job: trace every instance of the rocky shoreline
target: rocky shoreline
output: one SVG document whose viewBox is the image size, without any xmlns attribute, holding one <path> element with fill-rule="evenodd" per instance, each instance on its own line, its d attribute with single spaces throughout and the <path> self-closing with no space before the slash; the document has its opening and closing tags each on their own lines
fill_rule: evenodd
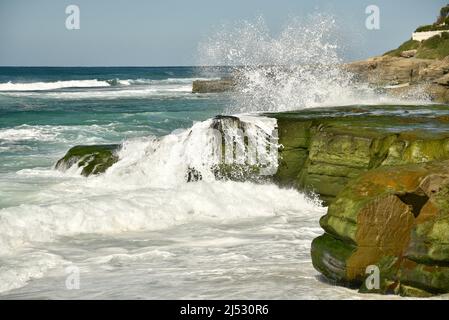
<svg viewBox="0 0 449 320">
<path fill-rule="evenodd" d="M 320 221 L 324 234 L 313 241 L 311 254 L 314 267 L 328 278 L 340 284 L 361 287 L 361 291 L 373 292 L 365 289 L 366 268 L 373 265 L 380 269 L 381 285 L 375 292 L 417 296 L 425 296 L 449 292 L 449 247 L 446 240 L 449 233 L 449 128 L 449 106 L 441 105 L 407 106 L 401 105 L 383 106 L 359 106 L 312 109 L 294 112 L 274 113 L 264 115 L 276 118 L 280 145 L 278 170 L 270 179 L 282 187 L 292 187 L 305 192 L 318 194 L 329 206 L 328 212 Z M 76 163 L 82 170 L 82 175 L 99 174 L 103 172 L 118 159 L 114 152 L 119 146 L 74 147 L 57 164 L 57 168 L 64 169 Z M 233 179 L 232 166 L 225 169 L 226 174 L 218 176 L 223 179 Z M 227 117 L 218 117 L 215 121 L 219 123 Z M 186 179 L 193 182 L 198 179 Z"/>
<path fill-rule="evenodd" d="M 352 73 L 356 82 L 367 83 L 371 86 L 379 90 L 395 96 L 404 97 L 415 96 L 418 91 L 425 95 L 435 102 L 442 103 L 449 103 L 449 56 L 441 60 L 429 59 L 421 59 L 413 57 L 398 57 L 387 55 L 376 57 L 362 61 L 354 62 L 345 65 L 342 67 Z"/>
<path fill-rule="evenodd" d="M 399 56 L 386 55 L 370 58 L 365 60 L 348 63 L 341 66 L 342 69 L 352 73 L 354 84 L 367 84 L 378 92 L 382 92 L 402 98 L 413 97 L 417 97 L 417 92 L 420 97 L 428 98 L 437 103 L 449 103 L 449 56 L 441 60 L 435 59 L 422 59 L 407 55 Z M 193 82 L 192 93 L 204 93 L 227 92 L 236 89 L 236 80 L 233 76 L 217 80 L 197 80 Z M 408 51 L 400 51 L 402 54 Z"/>
</svg>

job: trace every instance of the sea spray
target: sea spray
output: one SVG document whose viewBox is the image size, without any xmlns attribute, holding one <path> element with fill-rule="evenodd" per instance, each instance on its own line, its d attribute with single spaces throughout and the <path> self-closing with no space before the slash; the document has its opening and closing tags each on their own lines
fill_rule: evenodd
<svg viewBox="0 0 449 320">
<path fill-rule="evenodd" d="M 412 103 L 423 102 L 423 96 L 419 94 L 408 96 L 406 100 L 382 94 L 367 84 L 356 81 L 356 76 L 343 68 L 342 46 L 339 42 L 337 22 L 333 16 L 324 14 L 313 14 L 304 19 L 292 18 L 278 35 L 272 35 L 261 17 L 252 22 L 244 21 L 231 26 L 227 25 L 201 43 L 198 49 L 200 58 L 199 63 L 206 66 L 230 66 L 232 76 L 236 83 L 234 98 L 226 111 L 231 114 L 242 112 L 273 111 L 288 111 L 314 107 L 358 104 L 403 103 L 408 100 Z"/>
<path fill-rule="evenodd" d="M 241 115 L 237 116 L 219 116 L 202 122 L 198 122 L 188 129 L 180 129 L 160 138 L 152 136 L 124 141 L 117 154 L 119 161 L 106 172 L 105 177 L 112 179 L 130 179 L 130 186 L 135 180 L 134 174 L 140 175 L 140 183 L 155 187 L 165 187 L 198 180 L 212 181 L 216 179 L 228 179 L 242 181 L 263 176 L 271 176 L 276 173 L 278 162 L 278 140 L 276 119 L 260 116 Z M 73 174 L 82 171 L 92 158 L 89 152 L 81 157 L 70 158 L 70 151 L 56 168 Z"/>
</svg>

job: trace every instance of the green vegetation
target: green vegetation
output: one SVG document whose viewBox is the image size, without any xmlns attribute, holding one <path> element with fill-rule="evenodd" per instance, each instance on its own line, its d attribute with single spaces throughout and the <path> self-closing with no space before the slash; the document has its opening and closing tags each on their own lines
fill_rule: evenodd
<svg viewBox="0 0 449 320">
<path fill-rule="evenodd" d="M 423 32 L 434 31 L 449 30 L 449 25 L 445 25 L 447 24 L 443 25 L 426 25 L 418 27 L 415 31 L 416 32 Z"/>
<path fill-rule="evenodd" d="M 448 24 L 449 18 L 449 5 L 446 5 L 446 6 L 440 9 L 440 15 L 437 20 L 436 23 L 436 24 L 440 24 L 444 23 Z"/>
<path fill-rule="evenodd" d="M 418 51 L 414 57 L 424 59 L 442 59 L 449 55 L 449 32 L 444 32 L 440 35 L 436 35 L 428 39 L 421 42 L 413 40 L 409 40 L 400 45 L 397 49 L 392 50 L 384 54 L 385 55 L 400 57 L 402 52 L 415 49 Z"/>
<path fill-rule="evenodd" d="M 413 50 L 417 50 L 415 57 L 423 59 L 441 59 L 449 55 L 449 4 L 447 5 L 440 10 L 440 13 L 435 23 L 418 27 L 414 32 L 443 31 L 448 31 L 421 42 L 415 41 L 411 39 L 405 42 L 396 49 L 389 51 L 384 54 L 389 56 L 400 57 L 403 51 Z"/>
<path fill-rule="evenodd" d="M 436 22 L 430 25 L 426 25 L 418 27 L 415 32 L 439 31 L 442 30 L 449 30 L 449 5 L 446 5 L 446 6 L 440 9 L 440 13 L 438 17 L 437 18 Z"/>
<path fill-rule="evenodd" d="M 399 57 L 402 52 L 405 51 L 410 50 L 417 49 L 420 47 L 420 43 L 421 42 L 410 39 L 402 44 L 396 49 L 390 51 L 384 54 L 385 55 L 387 55 Z"/>
<path fill-rule="evenodd" d="M 441 59 L 449 55 L 449 32 L 445 32 L 440 35 L 437 35 L 426 40 L 422 42 L 418 51 L 416 55 L 417 58 L 428 59 Z"/>
</svg>

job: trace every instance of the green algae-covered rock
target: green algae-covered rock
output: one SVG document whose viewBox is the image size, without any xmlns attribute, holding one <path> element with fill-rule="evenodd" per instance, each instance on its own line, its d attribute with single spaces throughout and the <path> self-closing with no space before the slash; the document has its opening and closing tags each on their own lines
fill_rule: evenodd
<svg viewBox="0 0 449 320">
<path fill-rule="evenodd" d="M 66 170 L 74 165 L 76 165 L 82 169 L 81 174 L 87 177 L 88 176 L 103 173 L 111 166 L 118 161 L 118 157 L 116 153 L 120 146 L 116 144 L 112 144 L 110 145 L 84 145 L 76 146 L 70 149 L 63 158 L 62 158 L 56 163 L 55 167 L 60 170 Z"/>
<path fill-rule="evenodd" d="M 311 134 L 310 129 L 312 125 L 312 121 L 292 121 L 288 118 L 277 117 L 277 119 L 280 150 L 281 155 L 279 159 L 278 168 L 277 172 L 274 178 L 276 182 L 284 186 L 297 186 L 297 177 L 299 173 L 304 167 L 309 155 L 309 147 Z"/>
<path fill-rule="evenodd" d="M 350 181 L 329 207 L 327 214 L 321 218 L 320 224 L 326 233 L 313 241 L 311 250 L 313 264 L 317 270 L 330 279 L 346 284 L 361 285 L 360 292 L 393 293 L 408 296 L 426 296 L 449 292 L 449 160 L 435 162 L 378 168 L 369 171 Z M 380 287 L 374 290 L 367 289 L 364 283 L 367 276 L 366 271 L 368 266 L 377 266 L 380 271 Z"/>
<path fill-rule="evenodd" d="M 347 267 L 346 262 L 356 249 L 355 245 L 341 240 L 326 233 L 325 234 L 314 239 L 312 243 L 313 250 L 312 251 L 312 258 L 313 266 L 331 281 L 342 284 L 351 284 L 347 279 L 346 271 Z"/>
<path fill-rule="evenodd" d="M 282 186 L 292 186 L 304 191 L 316 193 L 329 204 L 351 179 L 355 178 L 367 171 L 377 167 L 402 165 L 449 159 L 449 134 L 448 123 L 449 107 L 441 105 L 430 105 L 428 106 L 360 106 L 308 109 L 295 112 L 271 113 L 266 115 L 277 119 L 280 148 L 279 166 L 273 180 Z M 420 111 L 427 116 L 419 115 Z"/>
</svg>

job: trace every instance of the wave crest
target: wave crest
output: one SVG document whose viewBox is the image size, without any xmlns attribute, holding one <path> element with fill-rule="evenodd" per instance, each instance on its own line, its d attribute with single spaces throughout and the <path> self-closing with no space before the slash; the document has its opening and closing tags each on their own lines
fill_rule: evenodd
<svg viewBox="0 0 449 320">
<path fill-rule="evenodd" d="M 107 81 L 102 81 L 95 79 L 90 80 L 70 80 L 66 81 L 44 82 L 18 83 L 14 83 L 10 82 L 0 84 L 0 91 L 36 91 L 51 90 L 69 88 L 81 88 L 104 87 L 108 87 L 112 85 Z"/>
</svg>

